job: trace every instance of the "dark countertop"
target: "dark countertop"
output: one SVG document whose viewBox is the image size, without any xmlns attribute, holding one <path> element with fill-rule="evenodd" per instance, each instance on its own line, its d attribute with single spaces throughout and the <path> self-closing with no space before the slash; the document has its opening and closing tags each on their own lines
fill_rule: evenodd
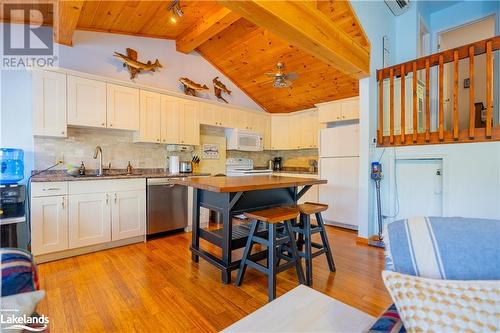
<svg viewBox="0 0 500 333">
<path fill-rule="evenodd" d="M 189 173 L 175 174 L 167 172 L 163 169 L 135 169 L 131 175 L 126 175 L 126 170 L 116 169 L 106 172 L 104 176 L 95 176 L 95 170 L 87 170 L 86 175 L 84 176 L 72 176 L 67 174 L 65 170 L 50 170 L 42 173 L 31 178 L 31 182 L 50 182 L 73 181 L 100 180 L 125 179 L 144 178 L 157 178 L 180 177 L 210 176 L 210 173 Z"/>
<path fill-rule="evenodd" d="M 179 178 L 172 181 L 171 183 L 188 186 L 214 192 L 235 192 L 283 188 L 310 185 L 324 184 L 328 182 L 324 180 L 310 178 L 290 177 L 275 175 L 266 176 L 221 177 L 199 177 L 201 178 L 191 177 Z"/>
<path fill-rule="evenodd" d="M 284 167 L 282 170 L 278 171 L 272 171 L 277 174 L 281 173 L 298 174 L 305 174 L 318 175 L 318 171 L 310 171 L 310 168 L 308 167 Z M 268 169 L 268 167 L 255 167 L 255 169 Z"/>
</svg>

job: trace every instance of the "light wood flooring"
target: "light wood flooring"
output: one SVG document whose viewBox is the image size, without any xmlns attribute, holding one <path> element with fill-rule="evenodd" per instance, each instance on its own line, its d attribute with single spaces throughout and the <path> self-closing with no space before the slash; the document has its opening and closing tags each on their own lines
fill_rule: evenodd
<svg viewBox="0 0 500 333">
<path fill-rule="evenodd" d="M 249 268 L 242 286 L 224 285 L 220 282 L 220 272 L 202 259 L 196 264 L 191 262 L 189 247 L 191 233 L 181 233 L 142 243 L 38 265 L 41 287 L 46 290 L 47 296 L 38 306 L 38 312 L 47 315 L 50 320 L 50 332 L 126 332 L 219 331 L 267 303 L 267 285 L 265 276 Z M 356 245 L 356 233 L 333 227 L 327 227 L 337 271 L 330 274 L 324 255 L 314 259 L 314 288 L 343 302 L 375 316 L 379 314 L 392 302 L 379 276 L 383 266 L 383 254 L 381 250 L 363 245 Z M 278 296 L 298 285 L 294 269 L 279 274 L 277 281 L 277 292 Z M 216 249 L 202 242 L 203 246 L 217 253 Z M 232 272 L 234 281 L 237 272 Z"/>
</svg>

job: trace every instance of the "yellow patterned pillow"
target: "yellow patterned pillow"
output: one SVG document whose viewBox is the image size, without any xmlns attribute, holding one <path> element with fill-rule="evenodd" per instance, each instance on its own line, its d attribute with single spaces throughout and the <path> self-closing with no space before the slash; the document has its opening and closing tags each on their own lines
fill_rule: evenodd
<svg viewBox="0 0 500 333">
<path fill-rule="evenodd" d="M 453 280 L 441 280 L 424 278 L 383 270 L 382 275 L 385 285 L 389 291 L 407 331 L 412 332 L 500 332 L 500 281 L 483 281 L 471 280 L 467 281 Z"/>
</svg>

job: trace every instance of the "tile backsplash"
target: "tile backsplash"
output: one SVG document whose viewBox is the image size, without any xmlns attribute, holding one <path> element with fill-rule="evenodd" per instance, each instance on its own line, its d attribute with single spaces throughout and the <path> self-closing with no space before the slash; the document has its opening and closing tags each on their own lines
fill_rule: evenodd
<svg viewBox="0 0 500 333">
<path fill-rule="evenodd" d="M 69 127 L 67 138 L 51 138 L 35 137 L 34 141 L 35 159 L 35 169 L 39 170 L 49 167 L 62 157 L 64 158 L 64 163 L 55 169 L 65 169 L 67 164 L 79 165 L 83 161 L 87 169 L 97 169 L 97 161 L 93 159 L 94 150 L 97 145 L 101 146 L 103 153 L 103 163 L 105 167 L 111 162 L 112 168 L 125 169 L 129 160 L 134 168 L 165 168 L 168 155 L 180 155 L 181 160 L 191 160 L 191 153 L 168 153 L 165 145 L 142 143 L 133 143 L 133 132 L 105 129 L 79 128 Z M 261 167 L 266 166 L 269 160 L 279 156 L 283 158 L 284 167 L 308 167 L 310 159 L 318 160 L 318 149 L 304 149 L 300 150 L 266 151 L 260 152 L 245 152 L 230 150 L 226 152 L 226 157 L 240 157 L 253 159 L 255 166 Z M 220 140 L 224 137 L 224 129 L 206 126 L 201 126 L 201 137 L 209 142 Z M 223 162 L 221 167 L 212 171 L 223 172 Z M 200 155 L 199 148 L 194 153 Z"/>
<path fill-rule="evenodd" d="M 103 153 L 103 163 L 105 167 L 111 162 L 113 168 L 126 168 L 129 160 L 135 168 L 164 168 L 166 163 L 167 154 L 166 147 L 162 145 L 142 143 L 133 143 L 132 132 L 106 129 L 74 128 L 68 128 L 68 138 L 45 138 L 37 137 L 34 139 L 35 161 L 35 169 L 39 170 L 53 165 L 62 155 L 64 158 L 64 165 L 59 166 L 58 169 L 65 169 L 67 164 L 74 164 L 79 165 L 83 161 L 87 169 L 97 169 L 98 161 L 93 159 L 94 150 L 97 145 L 101 146 Z"/>
</svg>

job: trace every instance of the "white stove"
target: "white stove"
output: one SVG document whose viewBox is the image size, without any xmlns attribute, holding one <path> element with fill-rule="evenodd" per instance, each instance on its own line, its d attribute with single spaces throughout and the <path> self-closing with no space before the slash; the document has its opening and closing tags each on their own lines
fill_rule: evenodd
<svg viewBox="0 0 500 333">
<path fill-rule="evenodd" d="M 254 163 L 252 159 L 242 158 L 227 158 L 226 161 L 226 176 L 244 176 L 267 175 L 272 175 L 274 170 L 268 169 L 254 169 Z"/>
</svg>

